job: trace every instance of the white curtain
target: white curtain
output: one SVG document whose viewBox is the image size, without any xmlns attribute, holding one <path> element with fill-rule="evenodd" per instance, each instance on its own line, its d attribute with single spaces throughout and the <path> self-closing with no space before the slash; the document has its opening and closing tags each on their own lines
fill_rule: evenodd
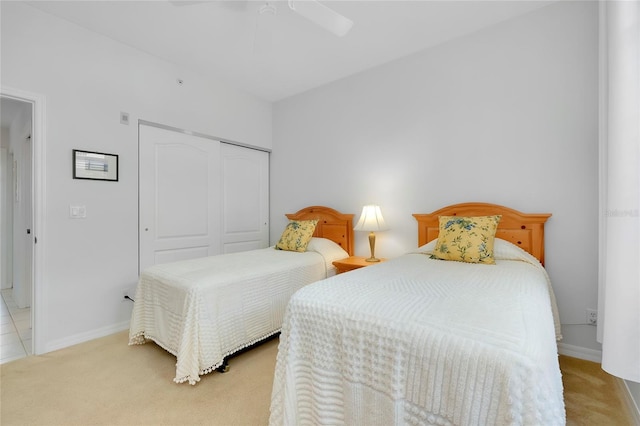
<svg viewBox="0 0 640 426">
<path fill-rule="evenodd" d="M 600 294 L 603 299 L 600 318 L 603 349 L 602 368 L 612 375 L 640 383 L 640 113 L 640 1 L 626 1 L 601 1 L 601 95 L 601 156 L 601 226 L 601 271 Z"/>
</svg>

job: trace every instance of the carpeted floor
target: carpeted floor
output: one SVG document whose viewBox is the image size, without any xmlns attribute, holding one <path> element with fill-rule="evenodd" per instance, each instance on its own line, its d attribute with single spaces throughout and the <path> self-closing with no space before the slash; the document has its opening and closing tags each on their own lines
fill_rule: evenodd
<svg viewBox="0 0 640 426">
<path fill-rule="evenodd" d="M 197 385 L 177 384 L 172 381 L 175 374 L 175 358 L 155 344 L 127 346 L 128 333 L 120 333 L 40 356 L 31 357 L 1 365 L 0 423 L 4 426 L 24 425 L 266 425 L 268 421 L 270 398 L 278 339 L 275 339 L 232 359 L 231 369 L 225 374 L 213 373 L 204 377 Z"/>
<path fill-rule="evenodd" d="M 231 359 L 231 370 L 225 374 L 213 373 L 203 377 L 197 385 L 175 384 L 172 380 L 175 370 L 175 358 L 156 345 L 127 346 L 128 333 L 124 332 L 40 356 L 34 356 L 1 365 L 0 423 L 4 426 L 21 425 L 256 425 L 266 425 L 268 421 L 270 398 L 278 340 L 275 339 Z M 601 370 L 598 364 L 561 356 L 568 425 L 632 425 L 614 378 Z"/>
</svg>

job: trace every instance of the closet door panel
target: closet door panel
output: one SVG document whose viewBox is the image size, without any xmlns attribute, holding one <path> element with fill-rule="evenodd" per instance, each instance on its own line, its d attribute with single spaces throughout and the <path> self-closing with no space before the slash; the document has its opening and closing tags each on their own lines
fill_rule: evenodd
<svg viewBox="0 0 640 426">
<path fill-rule="evenodd" d="M 139 264 L 140 270 L 155 264 L 206 256 L 221 253 L 220 228 L 221 224 L 220 193 L 220 142 L 206 138 L 146 125 L 139 125 Z"/>
<path fill-rule="evenodd" d="M 221 147 L 222 155 L 222 213 L 223 221 L 222 230 L 223 252 L 228 253 L 263 248 L 268 246 L 269 238 L 269 153 L 253 149 L 222 143 Z"/>
</svg>

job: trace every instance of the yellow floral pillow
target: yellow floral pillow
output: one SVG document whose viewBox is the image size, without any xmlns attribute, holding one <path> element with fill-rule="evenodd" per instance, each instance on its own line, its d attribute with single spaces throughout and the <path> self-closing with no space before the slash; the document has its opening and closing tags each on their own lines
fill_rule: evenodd
<svg viewBox="0 0 640 426">
<path fill-rule="evenodd" d="M 437 243 L 433 253 L 433 257 L 444 260 L 452 260 L 473 263 L 495 264 L 493 253 L 494 240 L 496 231 L 501 215 L 493 216 L 464 217 L 452 216 L 439 216 L 439 233 Z"/>
<path fill-rule="evenodd" d="M 319 220 L 291 220 L 286 227 L 279 241 L 276 245 L 275 248 L 279 250 L 283 250 L 301 252 L 305 252 L 313 234 L 318 221 Z"/>
</svg>

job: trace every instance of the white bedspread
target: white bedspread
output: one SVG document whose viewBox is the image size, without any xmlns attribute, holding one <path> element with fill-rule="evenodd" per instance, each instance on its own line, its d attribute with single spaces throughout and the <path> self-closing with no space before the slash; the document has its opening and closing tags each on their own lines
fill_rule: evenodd
<svg viewBox="0 0 640 426">
<path fill-rule="evenodd" d="M 555 304 L 546 273 L 536 259 L 514 246 L 513 257 L 502 244 L 496 265 L 480 265 L 434 260 L 423 254 L 408 254 L 384 263 L 333 277 L 303 288 L 292 297 L 286 312 L 280 340 L 271 406 L 270 425 L 393 425 L 416 424 L 443 425 L 561 425 L 565 423 L 562 382 L 558 361 L 554 320 Z M 520 260 L 502 260 L 505 256 Z"/>
<path fill-rule="evenodd" d="M 130 327 L 130 344 L 142 344 L 150 339 L 177 357 L 175 383 L 187 382 L 194 384 L 200 380 L 199 376 L 211 372 L 221 365 L 225 357 L 278 332 L 281 327 L 286 306 L 292 294 L 301 287 L 326 277 L 332 261 L 317 252 L 298 253 L 276 250 L 271 247 L 263 249 L 196 259 L 152 266 L 142 273 L 138 284 Z"/>
</svg>

